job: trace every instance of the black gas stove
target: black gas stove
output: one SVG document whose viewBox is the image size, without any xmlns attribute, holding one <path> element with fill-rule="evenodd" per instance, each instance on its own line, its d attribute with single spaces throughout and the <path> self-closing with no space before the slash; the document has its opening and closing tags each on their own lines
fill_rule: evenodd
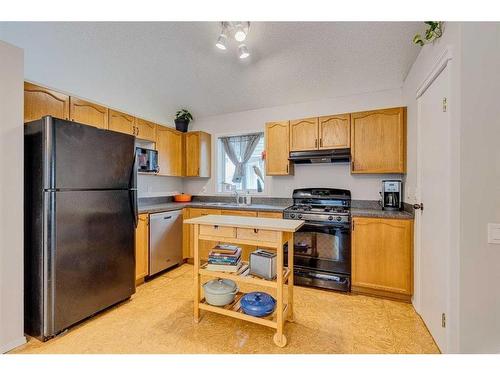
<svg viewBox="0 0 500 375">
<path fill-rule="evenodd" d="M 284 210 L 284 219 L 305 220 L 305 223 L 294 236 L 294 281 L 299 285 L 313 286 L 344 291 L 350 291 L 351 257 L 351 241 L 350 237 L 351 225 L 350 207 L 351 199 L 350 191 L 346 190 L 327 188 L 294 189 L 293 196 L 294 204 Z"/>
</svg>

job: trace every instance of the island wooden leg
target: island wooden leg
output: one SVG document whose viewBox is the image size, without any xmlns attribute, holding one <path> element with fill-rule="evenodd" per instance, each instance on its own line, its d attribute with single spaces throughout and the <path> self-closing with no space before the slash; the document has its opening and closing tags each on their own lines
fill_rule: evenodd
<svg viewBox="0 0 500 375">
<path fill-rule="evenodd" d="M 293 323 L 294 319 L 294 315 L 293 304 L 294 300 L 293 296 L 294 280 L 294 233 L 288 233 L 288 267 L 290 272 L 288 278 L 288 311 L 287 320 Z"/>
<path fill-rule="evenodd" d="M 200 281 L 199 268 L 200 264 L 199 255 L 199 225 L 195 224 L 193 229 L 194 231 L 193 242 L 194 271 L 193 269 L 194 275 L 194 320 L 197 324 L 200 319 L 199 303 L 200 301 Z"/>
<path fill-rule="evenodd" d="M 284 237 L 282 232 L 280 236 L 279 246 L 281 246 L 277 248 L 277 300 L 276 304 L 277 318 L 277 331 L 273 338 L 274 341 L 277 346 L 284 347 L 286 344 L 286 338 L 283 333 L 284 324 L 283 299 L 283 257 L 283 241 Z"/>
</svg>

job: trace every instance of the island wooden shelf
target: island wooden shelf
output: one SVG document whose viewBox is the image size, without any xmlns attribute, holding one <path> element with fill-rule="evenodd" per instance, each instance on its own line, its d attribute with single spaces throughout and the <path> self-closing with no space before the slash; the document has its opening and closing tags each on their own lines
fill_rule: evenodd
<svg viewBox="0 0 500 375">
<path fill-rule="evenodd" d="M 276 279 L 272 280 L 268 280 L 251 275 L 240 275 L 236 273 L 232 272 L 225 272 L 208 270 L 206 267 L 207 263 L 201 265 L 199 271 L 200 275 L 208 276 L 215 278 L 223 278 L 232 280 L 236 282 L 240 282 L 250 284 L 257 285 L 270 288 L 277 288 L 277 284 Z M 286 283 L 290 274 L 290 271 L 288 267 L 283 267 L 283 282 Z M 248 264 L 248 262 L 243 261 L 242 264 Z"/>
<path fill-rule="evenodd" d="M 273 218 L 246 217 L 223 215 L 207 215 L 185 220 L 184 223 L 193 225 L 194 237 L 194 320 L 197 324 L 200 319 L 200 310 L 204 310 L 266 326 L 276 330 L 273 340 L 278 347 L 285 347 L 287 340 L 283 332 L 285 320 L 293 321 L 293 275 L 294 233 L 303 225 L 305 221 Z M 266 280 L 251 276 L 227 272 L 213 271 L 206 269 L 206 264 L 200 265 L 199 240 L 206 240 L 227 243 L 253 245 L 276 249 L 277 256 L 277 275 L 275 280 Z M 240 304 L 240 300 L 244 294 L 239 292 L 231 304 L 221 307 L 209 305 L 201 295 L 201 276 L 230 279 L 234 281 L 276 289 L 276 307 L 274 312 L 266 317 L 255 317 L 243 313 Z M 288 244 L 288 267 L 284 267 L 283 244 Z M 288 290 L 286 304 L 283 293 L 285 284 Z"/>
</svg>

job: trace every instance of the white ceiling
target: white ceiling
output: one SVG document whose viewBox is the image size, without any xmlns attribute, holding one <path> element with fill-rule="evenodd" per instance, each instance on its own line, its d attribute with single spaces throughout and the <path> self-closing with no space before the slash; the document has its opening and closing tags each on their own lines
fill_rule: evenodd
<svg viewBox="0 0 500 375">
<path fill-rule="evenodd" d="M 420 49 L 411 43 L 414 34 L 422 28 L 422 24 L 413 22 L 252 22 L 247 42 L 252 56 L 246 62 L 237 59 L 235 43 L 224 53 L 214 46 L 220 26 L 213 22 L 106 23 L 0 23 L 0 39 L 25 48 L 25 72 L 26 78 L 158 121 L 170 119 L 178 107 L 187 107 L 198 117 L 314 100 L 401 87 L 403 81 Z"/>
</svg>

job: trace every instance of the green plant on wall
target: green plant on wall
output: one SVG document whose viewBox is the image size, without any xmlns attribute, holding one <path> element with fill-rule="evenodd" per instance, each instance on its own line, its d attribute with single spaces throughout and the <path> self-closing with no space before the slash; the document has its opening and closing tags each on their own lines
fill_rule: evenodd
<svg viewBox="0 0 500 375">
<path fill-rule="evenodd" d="M 413 43 L 422 46 L 425 44 L 429 43 L 442 36 L 442 21 L 427 21 L 423 23 L 425 23 L 428 27 L 423 38 L 421 34 L 416 34 L 413 39 Z"/>
</svg>

